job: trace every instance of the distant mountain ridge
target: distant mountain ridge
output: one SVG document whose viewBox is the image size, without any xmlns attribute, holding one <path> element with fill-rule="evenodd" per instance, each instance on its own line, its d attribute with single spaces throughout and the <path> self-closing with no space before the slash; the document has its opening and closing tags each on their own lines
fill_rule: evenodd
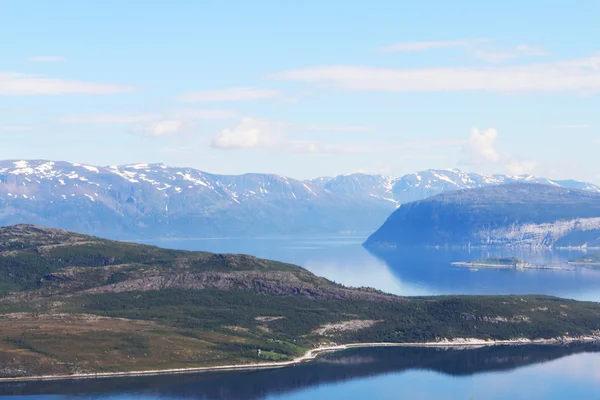
<svg viewBox="0 0 600 400">
<path fill-rule="evenodd" d="M 400 206 L 376 232 L 364 243 L 369 247 L 428 246 L 497 246 L 542 248 L 557 247 L 600 247 L 600 193 L 548 185 L 525 183 L 513 183 L 444 193 Z"/>
<path fill-rule="evenodd" d="M 589 183 L 573 181 L 556 181 L 529 176 L 482 175 L 452 170 L 430 170 L 398 177 L 380 175 L 352 174 L 303 181 L 271 174 L 217 175 L 190 168 L 171 167 L 160 164 L 136 164 L 102 167 L 69 162 L 38 160 L 0 160 L 0 225 L 32 223 L 118 238 L 203 237 L 374 231 L 401 204 L 453 190 L 481 187 L 514 182 L 532 182 L 591 191 L 600 193 L 600 187 Z"/>
</svg>

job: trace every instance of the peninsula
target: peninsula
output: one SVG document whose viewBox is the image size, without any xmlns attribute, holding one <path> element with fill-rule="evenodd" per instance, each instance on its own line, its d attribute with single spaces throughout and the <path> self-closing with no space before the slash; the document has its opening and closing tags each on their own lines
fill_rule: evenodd
<svg viewBox="0 0 600 400">
<path fill-rule="evenodd" d="M 135 243 L 117 242 L 71 232 L 28 225 L 0 227 L 0 377 L 12 379 L 107 376 L 221 369 L 279 367 L 309 360 L 320 352 L 366 345 L 424 345 L 433 346 L 526 343 L 556 343 L 596 340 L 600 332 L 600 304 L 543 296 L 471 296 L 399 297 L 370 288 L 349 288 L 317 276 L 298 266 L 248 256 L 164 249 Z"/>
</svg>

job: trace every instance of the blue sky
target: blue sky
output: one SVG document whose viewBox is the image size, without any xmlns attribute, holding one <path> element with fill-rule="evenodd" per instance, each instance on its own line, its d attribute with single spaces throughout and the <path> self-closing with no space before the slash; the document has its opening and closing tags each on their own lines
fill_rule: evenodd
<svg viewBox="0 0 600 400">
<path fill-rule="evenodd" d="M 275 1 L 70 1 L 0 0 L 0 159 L 55 159 L 102 165 L 147 162 L 193 167 L 216 173 L 270 172 L 300 178 L 356 172 L 400 174 L 431 168 L 454 168 L 483 173 L 532 174 L 554 178 L 575 178 L 600 183 L 597 154 L 600 149 L 600 49 L 599 2 L 527 1 L 482 2 L 478 1 L 365 2 Z"/>
</svg>

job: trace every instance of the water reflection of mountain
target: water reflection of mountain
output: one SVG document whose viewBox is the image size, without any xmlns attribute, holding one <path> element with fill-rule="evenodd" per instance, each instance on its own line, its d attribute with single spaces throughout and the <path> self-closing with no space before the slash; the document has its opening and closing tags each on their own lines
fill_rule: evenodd
<svg viewBox="0 0 600 400">
<path fill-rule="evenodd" d="M 400 372 L 412 369 L 427 369 L 454 376 L 469 375 L 485 372 L 508 370 L 556 359 L 569 355 L 586 352 L 600 352 L 600 346 L 591 344 L 574 344 L 566 346 L 501 346 L 462 350 L 456 349 L 410 348 L 372 348 L 354 349 L 326 355 L 314 362 L 283 369 L 238 372 L 171 375 L 108 379 L 18 383 L 0 384 L 0 395 L 83 395 L 94 398 L 115 395 L 205 399 L 217 400 L 226 399 L 260 399 L 272 394 L 295 391 L 320 385 L 393 372 Z"/>
<path fill-rule="evenodd" d="M 578 257 L 582 252 L 518 249 L 495 249 L 491 250 L 479 249 L 439 249 L 417 248 L 401 248 L 392 250 L 367 249 L 370 253 L 387 264 L 390 271 L 404 284 L 418 284 L 427 288 L 433 293 L 446 294 L 515 294 L 536 293 L 561 296 L 569 296 L 597 289 L 600 282 L 600 269 L 577 268 L 573 271 L 530 270 L 522 271 L 491 269 L 480 269 L 475 271 L 462 267 L 452 266 L 451 263 L 457 261 L 469 261 L 497 256 L 515 257 L 537 265 L 565 265 L 566 260 Z"/>
</svg>

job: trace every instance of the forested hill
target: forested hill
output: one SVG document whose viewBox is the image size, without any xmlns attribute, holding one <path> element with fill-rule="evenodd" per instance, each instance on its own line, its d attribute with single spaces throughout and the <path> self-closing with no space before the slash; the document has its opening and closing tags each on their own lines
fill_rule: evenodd
<svg viewBox="0 0 600 400">
<path fill-rule="evenodd" d="M 113 241 L 66 231 L 30 225 L 16 225 L 0 228 L 0 293 L 11 292 L 12 297 L 33 296 L 41 297 L 82 293 L 111 293 L 181 289 L 249 290 L 267 294 L 293 294 L 310 297 L 332 299 L 379 299 L 398 300 L 393 297 L 377 291 L 364 289 L 348 289 L 316 276 L 301 267 L 275 261 L 259 259 L 248 255 L 224 254 L 166 249 L 137 243 Z"/>
<path fill-rule="evenodd" d="M 298 266 L 241 255 L 230 255 L 172 250 L 133 243 L 117 242 L 60 230 L 28 225 L 0 227 L 0 332 L 0 377 L 121 371 L 251 363 L 272 360 L 288 360 L 319 344 L 363 342 L 423 342 L 469 338 L 510 340 L 515 338 L 546 339 L 564 337 L 568 340 L 599 335 L 600 329 L 600 306 L 596 303 L 579 302 L 543 296 L 457 296 L 406 298 L 367 288 L 348 288 L 317 276 Z"/>
</svg>

